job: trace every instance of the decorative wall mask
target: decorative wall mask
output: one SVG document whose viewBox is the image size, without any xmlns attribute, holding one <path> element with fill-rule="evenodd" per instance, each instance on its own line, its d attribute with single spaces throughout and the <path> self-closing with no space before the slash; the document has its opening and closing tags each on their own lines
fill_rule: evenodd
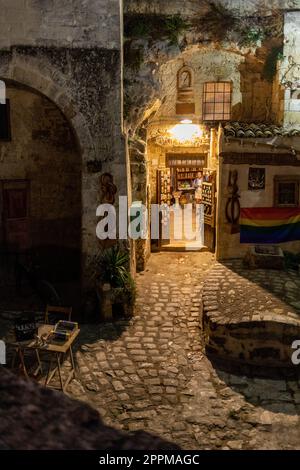
<svg viewBox="0 0 300 470">
<path fill-rule="evenodd" d="M 257 190 L 264 190 L 265 188 L 265 169 L 263 168 L 251 168 L 250 166 L 249 170 L 248 183 L 248 189 L 252 191 Z"/>
<path fill-rule="evenodd" d="M 101 203 L 104 204 L 114 204 L 115 202 L 115 196 L 117 192 L 117 188 L 114 183 L 113 181 L 113 177 L 112 175 L 108 173 L 103 173 L 105 174 L 102 174 L 100 179 L 101 191 Z"/>
<path fill-rule="evenodd" d="M 238 183 L 238 170 L 234 170 L 229 172 L 228 188 L 228 195 L 229 195 L 226 206 L 225 212 L 227 221 L 231 226 L 231 234 L 235 234 L 240 232 L 240 228 L 239 224 L 241 207 L 239 198 L 240 199 Z"/>
</svg>

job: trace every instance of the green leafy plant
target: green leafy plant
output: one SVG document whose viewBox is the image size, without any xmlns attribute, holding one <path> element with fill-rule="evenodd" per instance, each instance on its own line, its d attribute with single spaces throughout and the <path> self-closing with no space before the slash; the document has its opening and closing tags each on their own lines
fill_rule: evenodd
<svg viewBox="0 0 300 470">
<path fill-rule="evenodd" d="M 134 305 L 134 304 L 136 300 L 136 285 L 134 280 L 131 275 L 129 275 L 124 290 L 125 288 L 125 293 L 127 298 L 130 305 Z"/>
<path fill-rule="evenodd" d="M 136 288 L 134 279 L 133 279 L 129 270 L 129 254 L 126 252 L 121 250 L 119 246 L 115 246 L 103 251 L 95 260 L 96 279 L 103 284 L 109 283 L 115 290 L 114 296 L 120 298 L 125 297 L 129 304 L 133 305 L 136 297 Z"/>
<path fill-rule="evenodd" d="M 127 284 L 130 274 L 128 270 L 129 258 L 128 253 L 120 250 L 119 246 L 114 246 L 114 247 L 107 249 L 99 256 L 98 261 L 98 267 L 99 277 L 102 283 L 107 283 L 111 284 L 111 286 L 116 288 L 121 287 L 123 288 Z"/>
<path fill-rule="evenodd" d="M 188 23 L 179 15 L 172 15 L 174 16 L 167 17 L 165 21 L 165 25 L 166 35 L 169 40 L 171 44 L 173 44 L 177 45 L 178 43 L 179 37 L 184 31 L 188 29 Z"/>
<path fill-rule="evenodd" d="M 265 39 L 265 33 L 263 29 L 259 27 L 249 27 L 249 29 L 241 31 L 241 42 L 240 40 L 241 45 L 250 46 L 254 46 Z"/>
<path fill-rule="evenodd" d="M 124 34 L 127 39 L 146 39 L 154 41 L 164 39 L 169 40 L 171 44 L 178 44 L 179 36 L 189 28 L 189 24 L 180 14 L 173 15 L 143 14 L 131 14 L 125 15 L 124 22 Z"/>
</svg>

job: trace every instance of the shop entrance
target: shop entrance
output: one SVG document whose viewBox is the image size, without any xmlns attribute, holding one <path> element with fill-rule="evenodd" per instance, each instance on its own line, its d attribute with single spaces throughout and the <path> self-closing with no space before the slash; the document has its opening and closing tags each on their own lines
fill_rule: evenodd
<svg viewBox="0 0 300 470">
<path fill-rule="evenodd" d="M 156 246 L 162 251 L 199 251 L 206 250 L 215 251 L 215 207 L 216 179 L 215 172 L 206 168 L 206 155 L 198 155 L 166 154 L 165 168 L 157 170 L 157 194 L 156 199 L 158 204 L 166 207 L 161 215 L 160 226 L 160 239 Z"/>
</svg>

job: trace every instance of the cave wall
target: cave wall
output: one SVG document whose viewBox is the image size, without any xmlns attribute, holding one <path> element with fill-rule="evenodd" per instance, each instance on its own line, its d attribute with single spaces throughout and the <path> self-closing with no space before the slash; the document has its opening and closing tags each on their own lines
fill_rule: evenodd
<svg viewBox="0 0 300 470">
<path fill-rule="evenodd" d="M 248 58 L 234 51 L 216 49 L 212 47 L 205 47 L 193 48 L 183 53 L 175 60 L 169 62 L 161 67 L 160 72 L 161 93 L 163 97 L 163 103 L 154 118 L 158 120 L 167 117 L 176 118 L 177 84 L 177 73 L 183 65 L 189 66 L 194 72 L 195 115 L 191 117 L 202 122 L 203 87 L 205 82 L 223 81 L 232 83 L 232 121 L 268 122 L 277 120 L 277 116 L 273 116 L 271 112 L 272 102 L 272 83 L 262 77 L 263 71 L 263 65 L 257 60 Z"/>
</svg>

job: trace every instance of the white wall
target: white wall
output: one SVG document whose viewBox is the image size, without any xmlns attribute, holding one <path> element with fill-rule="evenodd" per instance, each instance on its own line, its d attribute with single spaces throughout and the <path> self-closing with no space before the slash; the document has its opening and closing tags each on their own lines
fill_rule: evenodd
<svg viewBox="0 0 300 470">
<path fill-rule="evenodd" d="M 274 177 L 287 175 L 291 176 L 300 175 L 300 167 L 286 166 L 263 166 L 255 165 L 255 167 L 266 169 L 266 185 L 265 190 L 257 191 L 248 191 L 248 176 L 249 164 L 239 165 L 222 165 L 221 172 L 221 181 L 219 193 L 219 211 L 217 232 L 218 244 L 218 259 L 242 258 L 247 252 L 250 245 L 240 244 L 240 234 L 231 234 L 231 226 L 226 219 L 225 211 L 229 193 L 227 188 L 228 184 L 229 172 L 234 170 L 238 170 L 238 183 L 240 198 L 240 203 L 242 208 L 263 207 L 274 207 Z M 300 253 L 300 241 L 281 244 L 282 249 Z"/>
</svg>

